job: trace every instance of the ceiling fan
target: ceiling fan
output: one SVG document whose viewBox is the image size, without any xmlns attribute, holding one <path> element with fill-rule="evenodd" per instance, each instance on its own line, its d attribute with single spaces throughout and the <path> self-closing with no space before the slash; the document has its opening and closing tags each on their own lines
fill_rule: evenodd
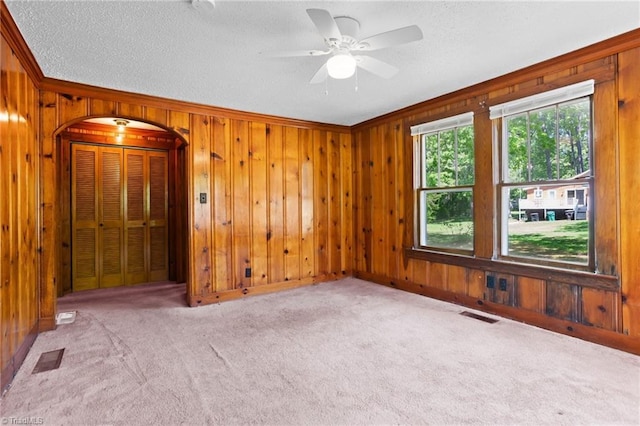
<svg viewBox="0 0 640 426">
<path fill-rule="evenodd" d="M 414 25 L 400 28 L 375 35 L 361 40 L 357 39 L 360 26 L 359 22 L 355 19 L 345 16 L 332 17 L 328 11 L 323 9 L 307 9 L 307 13 L 324 39 L 326 46 L 326 50 L 307 50 L 281 53 L 273 56 L 281 57 L 312 56 L 332 55 L 317 71 L 309 82 L 313 84 L 324 82 L 328 76 L 337 79 L 343 79 L 351 77 L 358 67 L 383 78 L 390 78 L 398 72 L 398 68 L 375 58 L 353 53 L 368 52 L 420 40 L 424 37 L 418 26 Z"/>
</svg>

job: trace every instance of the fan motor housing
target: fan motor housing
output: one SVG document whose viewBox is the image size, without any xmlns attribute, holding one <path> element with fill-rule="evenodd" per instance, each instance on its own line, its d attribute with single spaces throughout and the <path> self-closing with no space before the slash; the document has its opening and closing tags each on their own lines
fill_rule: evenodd
<svg viewBox="0 0 640 426">
<path fill-rule="evenodd" d="M 343 37 L 342 44 L 348 46 L 357 43 L 357 39 L 360 27 L 359 21 L 353 18 L 345 16 L 338 16 L 333 18 L 334 19 Z"/>
</svg>

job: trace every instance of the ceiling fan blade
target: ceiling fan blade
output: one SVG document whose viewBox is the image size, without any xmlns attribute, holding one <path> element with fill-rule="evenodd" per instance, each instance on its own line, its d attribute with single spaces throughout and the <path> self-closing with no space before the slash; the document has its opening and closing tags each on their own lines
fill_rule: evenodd
<svg viewBox="0 0 640 426">
<path fill-rule="evenodd" d="M 372 57 L 366 56 L 354 56 L 357 66 L 378 76 L 388 79 L 392 77 L 399 71 L 396 67 L 379 60 Z"/>
<path fill-rule="evenodd" d="M 334 19 L 328 11 L 323 9 L 307 9 L 307 13 L 320 33 L 326 41 L 328 45 L 332 46 L 336 45 L 341 41 L 342 37 L 341 33 Z"/>
<path fill-rule="evenodd" d="M 316 84 L 324 82 L 328 77 L 328 75 L 327 66 L 326 61 L 317 71 L 311 79 L 310 82 L 312 84 Z"/>
<path fill-rule="evenodd" d="M 297 51 L 291 51 L 269 52 L 265 52 L 264 55 L 269 57 L 278 58 L 294 57 L 319 56 L 326 55 L 332 52 L 329 50 L 325 51 L 321 50 L 301 50 Z"/>
<path fill-rule="evenodd" d="M 418 26 L 413 25 L 382 33 L 373 36 L 360 41 L 354 50 L 367 51 L 382 49 L 388 47 L 407 43 L 420 40 L 424 37 L 421 30 Z"/>
</svg>

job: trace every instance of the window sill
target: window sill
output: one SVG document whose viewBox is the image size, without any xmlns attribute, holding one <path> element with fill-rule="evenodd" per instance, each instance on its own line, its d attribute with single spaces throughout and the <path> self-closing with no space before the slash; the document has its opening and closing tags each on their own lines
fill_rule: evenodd
<svg viewBox="0 0 640 426">
<path fill-rule="evenodd" d="M 405 255 L 409 258 L 470 268 L 485 271 L 509 274 L 576 285 L 583 287 L 595 288 L 610 291 L 618 291 L 620 287 L 618 276 L 607 275 L 584 271 L 567 269 L 540 265 L 534 265 L 512 261 L 477 258 L 469 255 L 448 254 L 415 248 L 404 248 Z"/>
</svg>

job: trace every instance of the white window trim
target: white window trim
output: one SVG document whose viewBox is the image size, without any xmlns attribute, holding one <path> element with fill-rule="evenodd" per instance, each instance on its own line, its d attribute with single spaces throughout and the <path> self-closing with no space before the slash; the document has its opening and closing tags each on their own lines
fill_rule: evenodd
<svg viewBox="0 0 640 426">
<path fill-rule="evenodd" d="M 594 79 L 541 93 L 535 95 L 496 105 L 490 107 L 490 120 L 502 119 L 502 129 L 501 133 L 503 146 L 505 144 L 506 124 L 505 117 L 531 111 L 548 106 L 562 103 L 593 95 L 594 91 Z M 507 214 L 510 212 L 509 200 L 509 190 L 519 185 L 509 185 L 512 183 L 505 179 L 508 174 L 508 153 L 503 149 L 502 162 L 502 173 L 499 179 L 501 182 L 501 210 L 502 214 Z M 508 222 L 504 221 L 500 227 L 500 233 L 499 237 L 501 242 L 500 251 L 502 256 L 509 256 L 508 239 Z M 578 200 L 576 188 L 575 196 L 574 200 Z M 525 184 L 531 184 L 531 182 L 522 182 Z M 589 147 L 593 150 L 593 144 Z"/>
<path fill-rule="evenodd" d="M 474 113 L 472 112 L 465 113 L 450 117 L 417 125 L 411 126 L 411 135 L 414 136 L 422 134 L 432 133 L 454 128 L 459 127 L 464 127 L 473 124 Z"/>
<path fill-rule="evenodd" d="M 492 106 L 490 106 L 490 119 L 494 119 L 516 114 L 575 99 L 594 94 L 594 79 L 548 91 L 542 93 L 508 102 Z"/>
</svg>

